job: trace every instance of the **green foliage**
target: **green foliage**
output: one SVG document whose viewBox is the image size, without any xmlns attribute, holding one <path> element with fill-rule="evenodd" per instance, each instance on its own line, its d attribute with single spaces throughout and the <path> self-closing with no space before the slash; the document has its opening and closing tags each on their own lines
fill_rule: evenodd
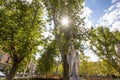
<svg viewBox="0 0 120 80">
<path fill-rule="evenodd" d="M 0 33 L 0 44 L 3 51 L 9 53 L 11 58 L 13 62 L 14 65 L 14 63 L 18 65 L 28 56 L 28 55 L 33 54 L 37 52 L 37 47 L 40 43 L 41 33 L 42 19 L 41 21 L 42 15 L 42 8 L 40 2 L 40 0 L 34 0 L 30 3 L 26 0 L 4 0 L 0 1 Z"/>
<path fill-rule="evenodd" d="M 69 54 L 69 47 L 74 46 L 76 50 L 77 49 L 78 49 L 82 51 L 83 51 L 82 40 L 84 40 L 85 36 L 86 29 L 85 31 L 84 26 L 84 18 L 80 17 L 82 13 L 84 0 L 42 0 L 43 3 L 48 15 L 49 20 L 47 21 L 53 21 L 54 25 L 54 29 L 53 33 L 55 36 L 55 38 L 57 42 L 58 47 L 60 51 L 61 56 L 63 61 L 63 76 L 64 80 L 68 80 L 69 76 L 69 67 L 67 62 L 67 58 L 66 55 Z M 61 19 L 65 17 L 68 17 L 69 20 L 69 24 L 66 26 L 65 26 L 61 24 Z"/>
<path fill-rule="evenodd" d="M 35 59 L 35 55 L 33 54 L 28 54 L 27 57 L 23 58 L 25 59 L 23 60 L 22 61 L 19 65 L 19 67 L 17 71 L 17 72 L 24 73 L 22 74 L 27 73 L 31 73 L 26 71 L 31 71 L 33 69 L 30 70 L 31 63 L 34 63 L 36 66 L 37 61 Z M 34 70 L 33 71 L 34 73 Z"/>
<path fill-rule="evenodd" d="M 87 62 L 82 61 L 81 64 L 80 68 L 79 71 L 80 69 L 79 74 L 83 76 L 83 77 L 87 77 L 98 76 L 109 76 L 109 77 L 113 75 L 118 76 L 119 76 L 119 74 L 115 69 L 105 62 L 103 61 L 95 62 L 91 62 L 85 61 Z"/>
<path fill-rule="evenodd" d="M 101 59 L 105 61 L 110 65 L 116 69 L 116 71 L 120 72 L 120 65 L 119 67 L 120 63 L 120 59 L 116 52 L 115 48 L 116 44 L 120 41 L 120 37 L 119 36 L 120 32 L 119 31 L 111 32 L 109 28 L 105 27 L 99 27 L 95 29 L 92 28 L 90 34 L 90 39 L 89 37 L 91 46 L 90 48 L 94 51 L 93 52 L 98 55 Z"/>
<path fill-rule="evenodd" d="M 89 61 L 89 57 L 88 57 L 83 54 L 81 54 L 80 57 L 80 61 L 79 74 L 83 77 L 89 77 L 100 76 L 104 77 L 102 76 L 109 76 L 109 77 L 113 75 L 118 76 L 120 76 L 118 72 L 110 65 L 105 61 L 104 60 L 95 62 L 91 62 Z"/>
<path fill-rule="evenodd" d="M 61 62 L 58 66 L 58 75 L 63 76 L 63 67 Z"/>
<path fill-rule="evenodd" d="M 62 50 L 64 53 L 67 53 L 68 47 L 69 46 L 69 42 L 71 39 L 72 37 L 73 39 L 72 43 L 73 42 L 76 49 L 80 49 L 82 51 L 83 46 L 82 46 L 81 42 L 85 37 L 85 28 L 83 27 L 84 25 L 84 18 L 81 18 L 80 15 L 82 14 L 83 4 L 84 0 L 59 0 L 61 1 L 57 0 L 43 0 L 43 2 L 45 6 L 46 10 L 48 13 L 48 18 L 51 20 L 49 21 L 53 20 L 55 29 L 55 31 L 53 31 L 56 39 L 58 40 L 58 44 L 60 44 L 59 46 L 61 45 L 63 47 Z M 63 17 L 68 17 L 70 22 L 68 26 L 64 26 L 60 24 L 62 23 L 60 22 L 62 18 L 65 18 Z"/>
<path fill-rule="evenodd" d="M 41 56 L 38 61 L 37 69 L 41 74 L 45 74 L 48 75 L 49 73 L 49 75 L 53 73 L 54 71 L 55 73 L 56 62 L 55 58 L 58 54 L 58 50 L 56 49 L 58 49 L 56 45 L 55 40 L 53 41 L 46 46 L 44 50 L 43 54 L 41 54 Z"/>
<path fill-rule="evenodd" d="M 88 71 L 89 67 L 88 69 L 88 61 L 89 57 L 85 56 L 84 54 L 80 54 L 80 65 L 79 74 L 82 75 L 86 75 Z"/>
<path fill-rule="evenodd" d="M 36 1 L 33 1 L 30 5 L 26 4 L 25 5 L 22 1 L 18 0 L 16 1 L 12 0 L 8 3 L 6 2 L 3 9 L 1 11 L 0 9 L 0 13 L 2 17 L 0 19 L 0 25 L 1 29 L 0 27 L 1 34 L 0 32 L 1 38 L 0 37 L 1 43 L 1 45 L 5 45 L 1 47 L 3 48 L 3 49 L 9 53 L 10 53 L 11 49 L 11 48 L 9 47 L 14 46 L 15 50 L 15 53 L 19 54 L 18 55 L 22 53 L 26 53 L 25 51 L 31 50 L 29 49 L 35 48 L 34 45 L 37 45 L 38 40 L 37 40 L 40 36 L 41 31 L 40 30 L 40 24 L 39 26 L 41 13 L 40 8 L 41 10 L 40 5 L 39 7 L 37 3 L 36 5 Z M 37 14 L 36 12 L 37 10 Z M 35 21 L 34 19 L 35 17 Z M 32 45 L 34 46 L 31 46 Z"/>
</svg>

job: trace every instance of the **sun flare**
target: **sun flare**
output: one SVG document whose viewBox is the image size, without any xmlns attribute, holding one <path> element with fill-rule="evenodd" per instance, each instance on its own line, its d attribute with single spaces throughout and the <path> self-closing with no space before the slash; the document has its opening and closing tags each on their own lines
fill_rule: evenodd
<svg viewBox="0 0 120 80">
<path fill-rule="evenodd" d="M 65 26 L 67 26 L 69 23 L 69 21 L 68 17 L 63 17 L 61 20 L 61 24 Z"/>
</svg>

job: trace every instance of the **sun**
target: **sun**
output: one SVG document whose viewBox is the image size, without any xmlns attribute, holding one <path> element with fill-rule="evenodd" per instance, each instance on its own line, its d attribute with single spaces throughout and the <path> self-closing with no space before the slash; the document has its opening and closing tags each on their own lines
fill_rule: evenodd
<svg viewBox="0 0 120 80">
<path fill-rule="evenodd" d="M 63 17 L 61 20 L 61 24 L 65 26 L 67 26 L 69 23 L 69 21 L 68 17 Z"/>
</svg>

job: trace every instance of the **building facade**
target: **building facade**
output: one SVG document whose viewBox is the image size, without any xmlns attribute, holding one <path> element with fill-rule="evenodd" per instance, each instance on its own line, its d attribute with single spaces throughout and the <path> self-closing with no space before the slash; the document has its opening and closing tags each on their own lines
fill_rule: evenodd
<svg viewBox="0 0 120 80">
<path fill-rule="evenodd" d="M 0 54 L 0 63 L 4 63 L 4 64 L 8 63 L 9 56 L 6 52 L 5 54 Z"/>
</svg>

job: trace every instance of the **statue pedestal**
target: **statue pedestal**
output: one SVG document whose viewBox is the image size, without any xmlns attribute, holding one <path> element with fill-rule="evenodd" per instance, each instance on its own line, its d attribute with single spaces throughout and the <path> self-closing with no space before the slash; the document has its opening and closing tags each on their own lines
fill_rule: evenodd
<svg viewBox="0 0 120 80">
<path fill-rule="evenodd" d="M 68 80 L 84 80 L 80 77 L 70 77 L 70 79 Z"/>
</svg>

